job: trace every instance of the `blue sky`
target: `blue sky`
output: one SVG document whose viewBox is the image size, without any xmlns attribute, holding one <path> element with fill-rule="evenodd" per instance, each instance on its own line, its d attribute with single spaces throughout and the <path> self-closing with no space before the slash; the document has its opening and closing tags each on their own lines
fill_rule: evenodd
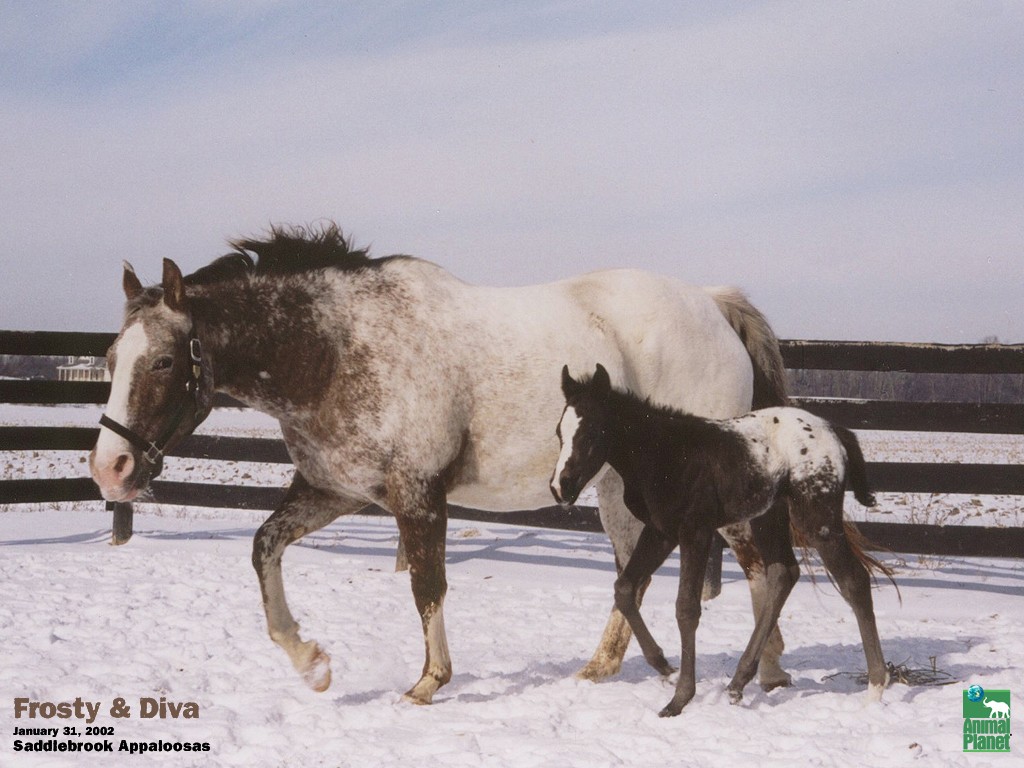
<svg viewBox="0 0 1024 768">
<path fill-rule="evenodd" d="M 127 258 L 147 280 L 156 281 L 163 256 L 193 270 L 225 251 L 226 238 L 259 233 L 272 223 L 306 223 L 331 218 L 379 255 L 402 251 L 434 260 L 469 282 L 510 285 L 547 281 L 603 267 L 641 267 L 700 284 L 736 284 L 746 290 L 783 337 L 972 342 L 991 336 L 1024 342 L 1024 64 L 1024 2 L 976 2 L 410 3 L 364 2 L 0 2 L 0 228 L 6 241 L 0 286 L 0 328 L 116 330 L 120 319 L 120 263 Z"/>
</svg>

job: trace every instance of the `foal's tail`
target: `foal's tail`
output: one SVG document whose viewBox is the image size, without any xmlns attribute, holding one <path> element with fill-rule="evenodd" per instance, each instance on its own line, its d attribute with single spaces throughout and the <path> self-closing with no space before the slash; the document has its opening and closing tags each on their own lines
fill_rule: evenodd
<svg viewBox="0 0 1024 768">
<path fill-rule="evenodd" d="M 876 505 L 876 500 L 869 487 L 867 481 L 865 460 L 856 435 L 851 430 L 832 424 L 832 428 L 842 445 L 847 455 L 847 464 L 846 481 L 848 486 L 853 492 L 857 500 L 864 506 L 871 507 Z"/>
<path fill-rule="evenodd" d="M 869 548 L 876 550 L 880 548 L 864 536 L 853 522 L 845 520 L 843 522 L 845 536 L 855 557 L 860 561 L 872 576 L 877 573 L 883 574 L 895 588 L 901 605 L 902 603 L 902 596 L 894 577 L 894 571 L 882 562 L 867 552 Z"/>
<path fill-rule="evenodd" d="M 739 289 L 728 287 L 706 289 L 722 313 L 743 343 L 751 360 L 754 376 L 753 409 L 788 405 L 785 370 L 778 339 L 764 316 L 754 307 Z"/>
<path fill-rule="evenodd" d="M 853 432 L 832 423 L 831 427 L 842 445 L 847 455 L 846 483 L 849 489 L 853 491 L 855 497 L 862 505 L 870 507 L 876 505 L 876 501 L 867 483 L 865 460 L 857 438 Z M 852 521 L 843 519 L 844 536 L 854 556 L 872 576 L 882 573 L 895 587 L 901 603 L 902 599 L 899 588 L 894 579 L 894 571 L 882 562 L 868 553 L 868 550 L 877 550 L 882 549 L 867 538 Z M 791 526 L 794 545 L 802 549 L 806 563 L 810 544 L 796 526 Z M 829 573 L 830 582 L 833 576 Z"/>
<path fill-rule="evenodd" d="M 852 521 L 843 520 L 843 528 L 844 536 L 854 556 L 874 578 L 875 574 L 881 574 L 895 587 L 901 604 L 902 598 L 899 588 L 894 578 L 894 571 L 882 562 L 867 552 L 870 548 L 878 551 L 879 547 L 866 538 Z M 794 546 L 800 549 L 803 554 L 803 560 L 812 582 L 815 582 L 814 574 L 810 567 L 810 561 L 809 557 L 811 544 L 808 540 L 796 526 L 791 526 L 790 530 Z M 832 574 L 826 570 L 829 581 L 835 584 Z"/>
</svg>

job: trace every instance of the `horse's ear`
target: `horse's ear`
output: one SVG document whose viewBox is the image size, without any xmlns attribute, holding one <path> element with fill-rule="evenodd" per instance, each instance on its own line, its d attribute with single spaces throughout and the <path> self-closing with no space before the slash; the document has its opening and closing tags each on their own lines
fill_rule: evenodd
<svg viewBox="0 0 1024 768">
<path fill-rule="evenodd" d="M 163 278 L 162 283 L 164 294 L 163 299 L 165 304 L 173 311 L 185 312 L 185 291 L 184 280 L 180 269 L 172 260 L 164 258 L 163 263 Z"/>
<path fill-rule="evenodd" d="M 124 270 L 122 284 L 125 295 L 128 300 L 132 300 L 142 293 L 144 289 L 130 262 L 124 261 L 123 266 Z"/>
<path fill-rule="evenodd" d="M 564 365 L 561 374 L 561 384 L 563 395 L 568 398 L 578 392 L 581 385 L 570 376 L 568 365 Z"/>
<path fill-rule="evenodd" d="M 610 377 L 605 367 L 598 362 L 592 381 L 592 385 L 600 396 L 605 396 L 609 394 L 611 390 L 611 384 Z"/>
</svg>

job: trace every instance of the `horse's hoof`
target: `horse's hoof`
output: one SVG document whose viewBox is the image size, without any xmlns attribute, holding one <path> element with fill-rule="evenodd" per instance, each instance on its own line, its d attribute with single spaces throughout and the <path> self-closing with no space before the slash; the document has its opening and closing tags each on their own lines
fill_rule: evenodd
<svg viewBox="0 0 1024 768">
<path fill-rule="evenodd" d="M 420 706 L 424 706 L 432 704 L 432 698 L 438 687 L 435 680 L 433 685 L 425 684 L 424 680 L 421 680 L 412 688 L 403 695 L 403 701 Z"/>
<path fill-rule="evenodd" d="M 432 704 L 432 697 L 425 697 L 415 694 L 412 689 L 401 696 L 403 701 L 419 706 L 426 706 Z"/>
<path fill-rule="evenodd" d="M 433 695 L 451 679 L 451 667 L 431 673 L 425 673 L 415 685 L 402 696 L 404 700 L 417 705 L 428 705 L 432 703 Z"/>
<path fill-rule="evenodd" d="M 600 661 L 592 660 L 575 675 L 579 679 L 588 680 L 592 682 L 598 682 L 607 678 L 613 676 L 619 672 L 621 668 L 621 661 L 616 662 L 611 660 Z"/>
<path fill-rule="evenodd" d="M 728 694 L 730 702 L 730 704 L 734 705 L 738 704 L 742 701 L 743 697 L 743 692 L 735 690 L 728 690 Z"/>
<path fill-rule="evenodd" d="M 303 681 L 315 692 L 324 692 L 330 685 L 331 679 L 330 656 L 317 646 L 315 652 L 302 672 Z"/>
<path fill-rule="evenodd" d="M 777 688 L 788 687 L 792 686 L 792 677 L 787 673 L 783 673 L 783 677 L 771 679 L 760 679 L 759 683 L 764 692 L 768 692 Z"/>
</svg>

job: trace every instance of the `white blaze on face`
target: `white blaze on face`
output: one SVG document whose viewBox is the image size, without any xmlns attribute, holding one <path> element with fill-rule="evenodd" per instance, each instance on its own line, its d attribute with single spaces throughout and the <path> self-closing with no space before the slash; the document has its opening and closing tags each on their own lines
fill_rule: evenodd
<svg viewBox="0 0 1024 768">
<path fill-rule="evenodd" d="M 559 427 L 559 431 L 561 443 L 561 451 L 551 481 L 551 486 L 557 497 L 561 499 L 560 486 L 558 480 L 573 452 L 573 440 L 581 422 L 578 415 L 573 407 L 567 406 L 563 414 Z"/>
<path fill-rule="evenodd" d="M 117 344 L 116 350 L 117 362 L 111 384 L 111 392 L 105 412 L 110 419 L 123 425 L 127 424 L 129 399 L 132 386 L 132 377 L 136 361 L 148 351 L 149 342 L 141 323 L 136 323 L 125 330 Z M 131 450 L 129 443 L 109 429 L 102 425 L 96 447 L 96 463 L 101 466 L 112 464 L 118 456 Z"/>
</svg>

